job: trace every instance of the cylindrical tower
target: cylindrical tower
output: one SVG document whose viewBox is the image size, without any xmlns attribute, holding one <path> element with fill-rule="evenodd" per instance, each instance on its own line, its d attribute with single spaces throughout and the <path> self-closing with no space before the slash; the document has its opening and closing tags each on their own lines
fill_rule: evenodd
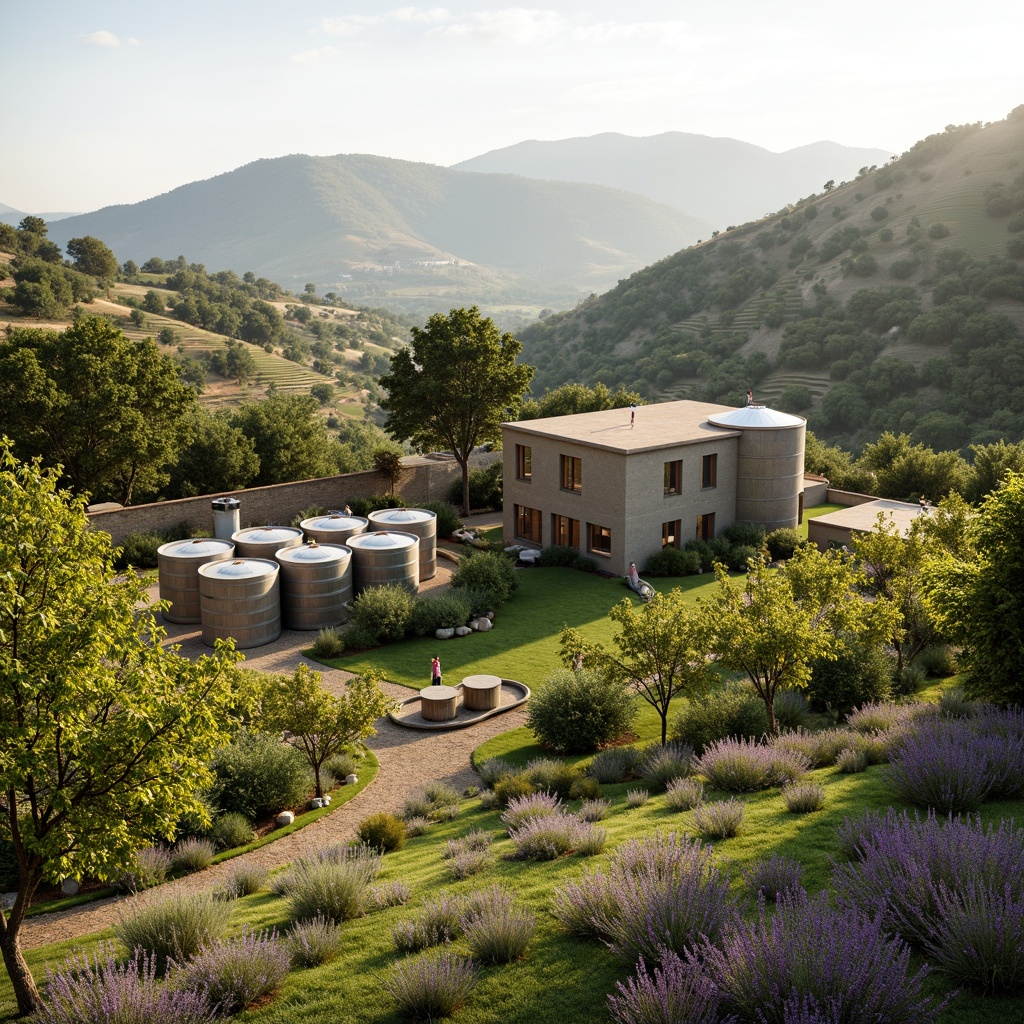
<svg viewBox="0 0 1024 1024">
<path fill-rule="evenodd" d="M 201 619 L 198 567 L 203 564 L 230 559 L 234 554 L 234 545 L 231 541 L 212 538 L 197 538 L 170 542 L 160 546 L 157 551 L 160 601 L 171 601 L 171 607 L 163 613 L 165 620 L 176 623 L 199 623 Z"/>
<path fill-rule="evenodd" d="M 234 638 L 236 647 L 243 650 L 277 641 L 281 633 L 279 567 L 276 561 L 256 558 L 243 558 L 205 564 L 199 568 L 202 633 L 203 644 L 213 647 L 216 639 Z"/>
<path fill-rule="evenodd" d="M 389 508 L 370 512 L 368 516 L 371 530 L 384 531 L 397 530 L 420 537 L 419 560 L 419 577 L 421 581 L 433 578 L 436 574 L 437 563 L 436 554 L 437 517 L 435 513 L 428 510 L 415 508 Z"/>
<path fill-rule="evenodd" d="M 334 512 L 303 520 L 300 525 L 308 540 L 315 540 L 321 543 L 344 544 L 350 536 L 358 535 L 367 532 L 368 522 L 366 518 Z"/>
<path fill-rule="evenodd" d="M 736 522 L 761 525 L 768 531 L 784 527 L 797 527 L 800 517 L 800 497 L 803 490 L 804 456 L 806 419 L 754 404 L 746 407 L 710 415 L 707 420 L 713 425 L 739 431 L 736 489 Z"/>
<path fill-rule="evenodd" d="M 302 530 L 294 527 L 274 526 L 252 527 L 238 531 L 231 537 L 235 544 L 237 556 L 249 558 L 262 558 L 272 560 L 279 549 L 300 545 L 304 540 Z"/>
<path fill-rule="evenodd" d="M 396 583 L 405 586 L 415 594 L 419 589 L 419 538 L 412 534 L 394 531 L 366 533 L 350 537 L 347 546 L 351 549 L 354 572 L 354 584 L 357 595 L 369 587 Z"/>
<path fill-rule="evenodd" d="M 351 549 L 341 545 L 313 543 L 279 550 L 274 557 L 280 566 L 280 577 L 282 621 L 286 628 L 298 630 L 316 630 L 336 626 L 347 621 L 349 616 L 346 604 L 353 596 L 351 560 Z"/>
</svg>

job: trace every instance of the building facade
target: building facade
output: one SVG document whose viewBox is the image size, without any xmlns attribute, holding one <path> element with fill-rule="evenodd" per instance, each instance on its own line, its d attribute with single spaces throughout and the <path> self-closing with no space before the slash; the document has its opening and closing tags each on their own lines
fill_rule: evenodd
<svg viewBox="0 0 1024 1024">
<path fill-rule="evenodd" d="M 739 409 L 706 403 L 679 401 L 628 409 L 619 409 L 503 424 L 504 530 L 506 540 L 537 548 L 564 543 L 595 559 L 608 572 L 624 575 L 631 560 L 642 566 L 648 557 L 667 546 L 680 547 L 693 538 L 711 539 L 734 522 L 754 522 L 771 529 L 800 522 L 805 420 L 755 405 Z"/>
</svg>

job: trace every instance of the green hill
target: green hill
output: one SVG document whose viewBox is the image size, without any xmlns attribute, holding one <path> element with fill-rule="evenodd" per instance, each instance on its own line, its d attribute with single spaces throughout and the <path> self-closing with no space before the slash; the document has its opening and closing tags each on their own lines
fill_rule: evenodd
<svg viewBox="0 0 1024 1024">
<path fill-rule="evenodd" d="M 535 181 L 513 176 L 465 173 L 427 164 L 358 155 L 319 157 L 298 155 L 258 161 L 206 181 L 196 182 L 134 205 L 114 206 L 53 224 L 50 237 L 63 247 L 71 237 L 90 235 L 103 239 L 121 262 L 131 259 L 141 264 L 155 254 L 185 253 L 193 260 L 241 274 L 249 270 L 298 290 L 308 281 L 343 294 L 349 302 L 389 295 L 431 295 L 430 313 L 443 305 L 527 297 L 535 303 L 567 304 L 586 292 L 607 288 L 623 275 L 689 243 L 710 230 L 705 223 L 649 199 L 601 186 Z"/>
<path fill-rule="evenodd" d="M 741 403 L 748 387 L 779 406 L 806 414 L 818 435 L 855 447 L 887 430 L 902 430 L 937 448 L 958 448 L 970 442 L 1024 437 L 1024 110 L 1021 106 L 1002 122 L 950 127 L 880 168 L 864 169 L 855 180 L 793 203 L 771 216 L 725 232 L 636 273 L 611 291 L 521 331 L 525 360 L 537 365 L 536 392 L 572 381 L 634 388 L 650 398 L 685 397 Z"/>
</svg>

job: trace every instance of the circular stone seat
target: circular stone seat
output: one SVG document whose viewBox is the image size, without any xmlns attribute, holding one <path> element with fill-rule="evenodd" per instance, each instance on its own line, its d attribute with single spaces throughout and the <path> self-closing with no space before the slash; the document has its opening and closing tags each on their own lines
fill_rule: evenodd
<svg viewBox="0 0 1024 1024">
<path fill-rule="evenodd" d="M 501 690 L 501 678 L 495 675 L 479 674 L 465 677 L 462 681 L 463 699 L 463 706 L 468 710 L 491 710 L 499 706 Z"/>
<path fill-rule="evenodd" d="M 458 691 L 455 687 L 444 685 L 432 685 L 420 690 L 420 703 L 422 718 L 427 721 L 448 721 L 456 718 Z"/>
</svg>

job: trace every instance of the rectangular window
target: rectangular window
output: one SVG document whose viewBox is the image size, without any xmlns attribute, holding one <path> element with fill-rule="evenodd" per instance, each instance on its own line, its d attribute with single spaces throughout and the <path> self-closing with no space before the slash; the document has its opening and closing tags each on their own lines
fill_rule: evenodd
<svg viewBox="0 0 1024 1024">
<path fill-rule="evenodd" d="M 682 468 L 682 460 L 664 462 L 664 481 L 663 483 L 665 496 L 681 494 Z"/>
<path fill-rule="evenodd" d="M 561 489 L 580 493 L 582 473 L 580 458 L 561 455 Z"/>
<path fill-rule="evenodd" d="M 541 510 L 515 504 L 515 529 L 517 538 L 527 540 L 538 544 L 542 543 L 541 530 Z"/>
<path fill-rule="evenodd" d="M 593 524 L 588 524 L 588 542 L 590 552 L 606 556 L 610 556 L 611 552 L 611 532 L 609 528 Z"/>
<path fill-rule="evenodd" d="M 532 446 L 516 444 L 516 479 L 521 480 L 532 480 Z"/>
<path fill-rule="evenodd" d="M 663 548 L 681 548 L 680 524 L 680 519 L 663 523 L 662 534 L 662 542 Z"/>
<path fill-rule="evenodd" d="M 701 485 L 703 489 L 712 488 L 716 487 L 717 475 L 717 454 L 703 455 L 702 464 L 702 481 Z"/>
<path fill-rule="evenodd" d="M 707 541 L 714 539 L 714 531 L 715 513 L 708 513 L 697 517 L 696 524 L 696 538 Z"/>
<path fill-rule="evenodd" d="M 566 516 L 554 514 L 552 518 L 552 544 L 564 545 L 576 548 L 580 547 L 580 521 Z"/>
</svg>

